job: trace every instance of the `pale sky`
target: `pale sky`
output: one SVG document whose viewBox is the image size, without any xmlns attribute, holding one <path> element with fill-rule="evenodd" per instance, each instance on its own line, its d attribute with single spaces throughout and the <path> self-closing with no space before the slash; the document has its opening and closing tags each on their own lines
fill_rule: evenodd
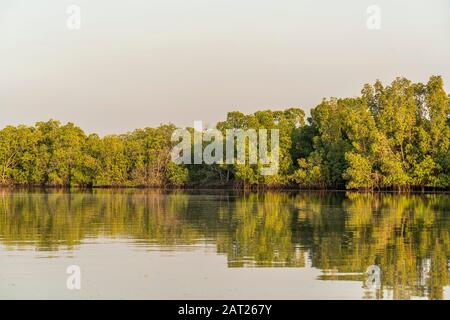
<svg viewBox="0 0 450 320">
<path fill-rule="evenodd" d="M 263 109 L 281 109 L 289 107 L 303 107 L 306 111 L 317 105 L 323 97 L 358 96 L 364 83 L 372 83 L 378 78 L 386 84 L 398 76 L 404 76 L 414 81 L 426 82 L 430 75 L 439 74 L 444 77 L 447 92 L 450 92 L 450 0 L 413 1 L 409 0 L 304 1 L 300 0 L 23 0 L 0 0 L 0 129 L 9 124 L 31 124 L 52 118 L 65 122 L 72 121 L 89 133 L 122 133 L 135 129 L 171 122 L 181 126 L 193 126 L 193 121 L 200 120 L 210 125 L 225 118 L 228 111 L 236 110 L 247 113 Z M 381 30 L 369 30 L 365 24 L 369 16 L 366 12 L 367 6 L 376 4 L 381 8 Z M 66 25 L 68 15 L 65 10 L 72 4 L 81 7 L 81 30 L 69 30 Z"/>
</svg>

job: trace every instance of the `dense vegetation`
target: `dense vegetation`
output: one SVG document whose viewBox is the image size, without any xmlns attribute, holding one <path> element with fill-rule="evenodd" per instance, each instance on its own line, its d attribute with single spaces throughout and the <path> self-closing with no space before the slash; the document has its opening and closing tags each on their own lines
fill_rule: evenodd
<svg viewBox="0 0 450 320">
<path fill-rule="evenodd" d="M 365 85 L 360 97 L 337 99 L 325 99 L 311 111 L 311 115 L 306 121 L 303 109 L 293 108 L 282 111 L 260 111 L 247 115 L 237 112 L 230 112 L 226 120 L 217 124 L 217 128 L 223 131 L 229 128 L 275 128 L 280 130 L 280 163 L 278 175 L 262 176 L 257 165 L 222 164 L 206 165 L 176 165 L 171 161 L 170 152 L 175 143 L 171 141 L 171 136 L 176 127 L 172 124 L 151 128 L 139 129 L 127 134 L 106 136 L 102 138 L 95 134 L 87 135 L 72 123 L 62 125 L 57 121 L 39 122 L 34 126 L 8 126 L 0 131 L 0 184 L 62 186 L 175 186 L 198 185 L 278 187 L 372 189 L 388 189 L 403 190 L 433 188 L 449 189 L 450 182 L 450 100 L 444 88 L 442 77 L 432 76 L 426 84 L 414 83 L 404 78 L 397 78 L 389 86 L 383 86 L 379 80 L 373 85 Z"/>
</svg>

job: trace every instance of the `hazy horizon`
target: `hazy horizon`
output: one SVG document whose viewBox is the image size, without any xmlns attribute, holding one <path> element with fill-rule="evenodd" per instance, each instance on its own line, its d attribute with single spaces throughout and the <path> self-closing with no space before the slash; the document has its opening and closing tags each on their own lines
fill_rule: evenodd
<svg viewBox="0 0 450 320">
<path fill-rule="evenodd" d="M 0 129 L 9 124 L 30 124 L 51 119 L 75 123 L 88 133 L 115 134 L 170 122 L 180 126 L 192 126 L 195 119 L 211 125 L 225 118 L 228 111 L 253 112 L 257 110 L 300 107 L 308 111 L 327 97 L 348 97 L 359 95 L 362 85 L 379 79 L 387 85 L 399 75 L 416 82 L 426 82 L 431 75 L 442 75 L 446 90 L 450 92 L 450 43 L 448 39 L 450 28 L 450 2 L 445 0 L 427 1 L 299 1 L 251 0 L 247 1 L 205 0 L 97 1 L 93 3 L 86 0 L 70 1 L 43 0 L 39 2 L 3 0 L 0 4 L 0 69 Z M 81 9 L 81 30 L 69 30 L 66 25 L 68 5 L 78 5 Z M 368 30 L 366 8 L 377 4 L 381 9 L 381 30 Z"/>
</svg>

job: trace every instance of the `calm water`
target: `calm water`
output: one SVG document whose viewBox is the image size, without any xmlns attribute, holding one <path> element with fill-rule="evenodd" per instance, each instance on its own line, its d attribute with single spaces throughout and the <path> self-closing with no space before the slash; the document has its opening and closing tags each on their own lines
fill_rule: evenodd
<svg viewBox="0 0 450 320">
<path fill-rule="evenodd" d="M 331 193 L 270 193 L 245 195 L 220 191 L 204 192 L 141 190 L 96 190 L 91 192 L 43 191 L 22 191 L 0 190 L 0 298 L 49 298 L 72 299 L 86 298 L 183 299 L 335 299 L 450 299 L 450 194 L 414 195 Z M 70 265 L 79 266 L 81 271 L 81 290 L 68 290 L 66 283 L 69 276 L 66 271 Z"/>
</svg>

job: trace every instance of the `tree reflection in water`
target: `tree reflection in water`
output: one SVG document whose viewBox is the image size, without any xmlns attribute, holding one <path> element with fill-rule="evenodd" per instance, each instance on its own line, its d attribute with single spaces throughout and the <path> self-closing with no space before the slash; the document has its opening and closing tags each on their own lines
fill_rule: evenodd
<svg viewBox="0 0 450 320">
<path fill-rule="evenodd" d="M 363 282 L 366 298 L 383 298 L 387 288 L 394 299 L 407 299 L 413 296 L 421 296 L 436 299 L 443 299 L 443 287 L 449 285 L 450 227 L 450 196 L 445 194 L 408 195 L 402 194 L 320 193 L 262 193 L 239 194 L 218 191 L 202 192 L 143 190 L 95 190 L 87 192 L 43 191 L 20 191 L 0 190 L 0 243 L 12 248 L 31 244 L 38 250 L 76 249 L 86 237 L 130 238 L 153 249 L 176 250 L 189 249 L 191 245 L 216 244 L 218 254 L 226 255 L 229 267 L 305 267 L 305 256 L 310 262 L 311 266 L 322 270 L 321 280 L 353 280 Z M 368 270 L 381 270 L 381 275 L 367 275 Z"/>
</svg>

